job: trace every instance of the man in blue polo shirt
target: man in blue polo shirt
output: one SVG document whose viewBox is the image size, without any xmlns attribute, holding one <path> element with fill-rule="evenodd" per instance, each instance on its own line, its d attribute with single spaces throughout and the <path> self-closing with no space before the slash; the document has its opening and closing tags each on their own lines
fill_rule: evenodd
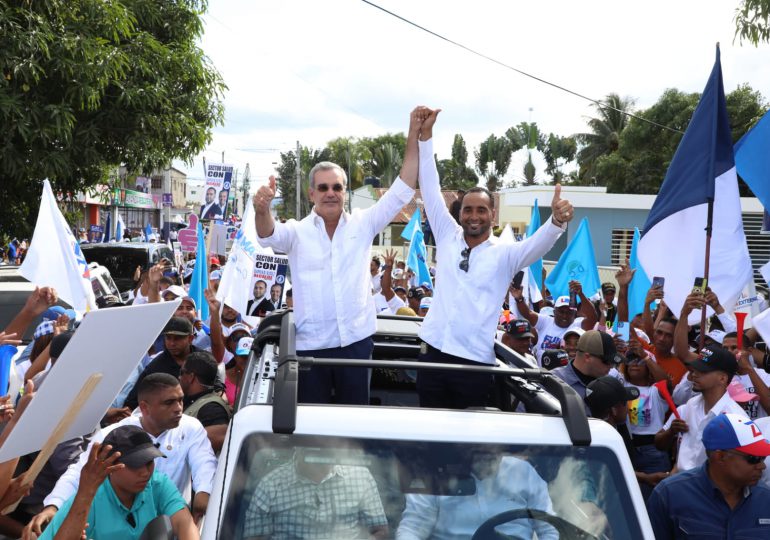
<svg viewBox="0 0 770 540">
<path fill-rule="evenodd" d="M 176 537 L 182 540 L 198 539 L 199 535 L 191 514 L 177 488 L 164 474 L 154 472 L 154 459 L 166 457 L 152 441 L 149 435 L 138 426 L 122 426 L 110 432 L 105 438 L 102 445 L 94 444 L 86 464 L 81 471 L 81 479 L 77 493 L 62 506 L 43 533 L 39 540 L 49 540 L 55 537 L 76 540 L 85 532 L 85 537 L 91 539 L 138 539 L 150 521 L 161 515 L 169 516 Z"/>
<path fill-rule="evenodd" d="M 712 419 L 704 429 L 702 439 L 707 455 L 707 462 L 701 466 L 663 480 L 654 490 L 647 503 L 649 513 L 656 540 L 672 540 L 697 538 L 744 539 L 770 539 L 770 490 L 757 485 L 765 466 L 765 457 L 770 455 L 770 443 L 748 417 L 726 412 Z"/>
</svg>

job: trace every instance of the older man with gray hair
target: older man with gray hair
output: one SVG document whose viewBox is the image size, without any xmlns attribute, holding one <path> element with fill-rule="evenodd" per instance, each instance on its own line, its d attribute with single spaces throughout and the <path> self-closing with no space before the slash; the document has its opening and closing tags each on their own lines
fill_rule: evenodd
<svg viewBox="0 0 770 540">
<path fill-rule="evenodd" d="M 308 195 L 314 206 L 309 215 L 300 221 L 290 220 L 285 223 L 276 223 L 270 214 L 270 203 L 275 195 L 275 179 L 271 176 L 269 185 L 260 187 L 253 200 L 257 231 L 261 245 L 287 253 L 292 273 L 297 355 L 332 358 L 370 358 L 373 348 L 372 336 L 376 329 L 376 314 L 369 269 L 370 251 L 373 240 L 413 196 L 417 180 L 418 164 L 417 138 L 421 123 L 414 110 L 411 115 L 405 158 L 400 175 L 378 202 L 369 208 L 348 213 L 344 211 L 345 194 L 347 181 L 345 171 L 338 165 L 328 162 L 320 162 L 310 170 Z M 303 371 L 299 378 L 299 400 L 303 402 L 324 403 L 369 404 L 368 372 L 363 368 L 323 367 L 315 366 L 308 372 Z"/>
</svg>

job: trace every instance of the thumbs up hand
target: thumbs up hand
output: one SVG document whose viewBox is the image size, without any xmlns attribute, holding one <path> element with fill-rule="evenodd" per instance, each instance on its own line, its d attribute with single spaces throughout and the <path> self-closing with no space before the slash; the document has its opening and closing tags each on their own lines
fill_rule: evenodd
<svg viewBox="0 0 770 540">
<path fill-rule="evenodd" d="M 565 199 L 561 199 L 561 184 L 556 184 L 553 198 L 551 203 L 552 213 L 552 221 L 556 226 L 560 227 L 569 222 L 574 216 L 573 208 L 570 202 Z"/>
<path fill-rule="evenodd" d="M 276 187 L 276 179 L 272 174 L 269 178 L 269 185 L 260 187 L 253 198 L 253 203 L 256 215 L 264 215 L 269 214 L 271 201 L 275 197 Z"/>
</svg>

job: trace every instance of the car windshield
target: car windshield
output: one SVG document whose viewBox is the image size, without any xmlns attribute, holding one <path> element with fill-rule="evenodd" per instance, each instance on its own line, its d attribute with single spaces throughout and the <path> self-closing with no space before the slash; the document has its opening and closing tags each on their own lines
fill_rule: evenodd
<svg viewBox="0 0 770 540">
<path fill-rule="evenodd" d="M 83 249 L 87 262 L 96 262 L 108 269 L 112 277 L 120 289 L 123 282 L 123 289 L 129 288 L 133 282 L 133 276 L 137 267 L 140 266 L 144 269 L 148 263 L 147 258 L 147 251 L 140 249 L 129 249 L 117 247 L 113 248 L 109 247 L 101 247 L 94 249 Z M 124 284 L 129 282 L 129 287 Z"/>
<path fill-rule="evenodd" d="M 312 436 L 253 434 L 243 442 L 216 537 L 232 539 L 269 538 L 274 540 L 286 538 L 396 538 L 400 539 L 467 538 L 561 539 L 589 538 L 635 540 L 643 537 L 616 455 L 604 447 L 535 446 L 333 438 Z"/>
</svg>

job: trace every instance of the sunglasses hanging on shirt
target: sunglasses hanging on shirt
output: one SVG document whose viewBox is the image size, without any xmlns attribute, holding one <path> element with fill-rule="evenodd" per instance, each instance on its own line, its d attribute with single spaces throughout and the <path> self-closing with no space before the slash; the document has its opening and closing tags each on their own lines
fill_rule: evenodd
<svg viewBox="0 0 770 540">
<path fill-rule="evenodd" d="M 459 268 L 463 271 L 467 273 L 469 269 L 469 259 L 471 251 L 471 247 L 467 247 L 461 251 L 461 256 L 463 257 L 459 264 Z"/>
</svg>

